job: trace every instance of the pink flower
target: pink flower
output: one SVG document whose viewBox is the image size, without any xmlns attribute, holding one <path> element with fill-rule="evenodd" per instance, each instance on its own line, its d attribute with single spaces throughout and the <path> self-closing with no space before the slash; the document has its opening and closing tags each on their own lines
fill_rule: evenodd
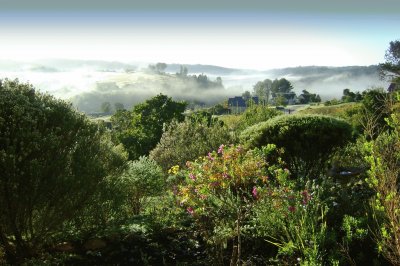
<svg viewBox="0 0 400 266">
<path fill-rule="evenodd" d="M 189 176 L 189 178 L 193 180 L 194 182 L 196 180 L 196 176 L 192 173 L 190 173 Z"/>
<path fill-rule="evenodd" d="M 220 146 L 218 150 L 218 154 L 223 154 L 224 144 L 220 145 Z"/>
<path fill-rule="evenodd" d="M 208 157 L 209 160 L 214 161 L 214 158 L 212 157 L 212 153 L 209 152 L 207 157 Z"/>
<path fill-rule="evenodd" d="M 294 212 L 296 210 L 295 206 L 289 206 L 288 209 L 290 212 Z"/>
<path fill-rule="evenodd" d="M 188 207 L 187 210 L 187 212 L 191 215 L 195 214 L 194 213 L 194 211 L 192 207 Z"/>
<path fill-rule="evenodd" d="M 257 188 L 254 186 L 252 190 L 252 194 L 255 199 L 257 199 L 257 194 L 258 196 L 257 192 Z"/>
<path fill-rule="evenodd" d="M 222 176 L 227 179 L 228 179 L 232 178 L 226 173 L 223 173 Z"/>
</svg>

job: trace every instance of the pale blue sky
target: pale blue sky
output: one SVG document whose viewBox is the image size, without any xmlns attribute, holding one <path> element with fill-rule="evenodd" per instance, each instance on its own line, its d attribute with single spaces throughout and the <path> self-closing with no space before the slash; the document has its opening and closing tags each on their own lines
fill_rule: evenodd
<svg viewBox="0 0 400 266">
<path fill-rule="evenodd" d="M 178 0 L 162 1 L 150 0 L 139 3 L 125 0 L 103 1 L 57 1 L 52 0 L 20 1 L 0 1 L 0 59 L 33 60 L 43 58 L 97 59 L 130 62 L 138 61 L 194 64 L 194 63 L 219 65 L 228 67 L 264 69 L 303 65 L 322 65 L 333 66 L 378 64 L 384 60 L 384 53 L 390 41 L 400 39 L 400 0 L 367 1 L 318 1 L 314 0 L 292 1 L 261 1 L 257 0 L 237 1 L 186 1 Z"/>
</svg>

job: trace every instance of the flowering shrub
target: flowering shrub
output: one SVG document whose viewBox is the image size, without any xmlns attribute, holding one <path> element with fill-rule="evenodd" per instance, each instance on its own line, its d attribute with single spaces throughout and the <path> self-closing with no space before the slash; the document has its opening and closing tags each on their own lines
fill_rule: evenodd
<svg viewBox="0 0 400 266">
<path fill-rule="evenodd" d="M 249 234 L 258 236 L 274 246 L 278 247 L 278 256 L 281 261 L 286 261 L 288 265 L 293 265 L 300 261 L 306 265 L 322 265 L 324 257 L 326 253 L 324 249 L 327 235 L 326 214 L 328 210 L 325 203 L 319 199 L 319 188 L 314 186 L 304 188 L 300 190 L 295 190 L 293 181 L 283 180 L 283 182 L 270 187 L 262 201 L 253 209 L 252 225 L 248 227 Z"/>
<path fill-rule="evenodd" d="M 241 245 L 241 232 L 243 224 L 247 221 L 252 208 L 265 194 L 270 178 L 278 180 L 289 172 L 281 169 L 277 165 L 268 163 L 267 158 L 276 150 L 274 145 L 269 145 L 260 149 L 247 151 L 241 146 L 229 146 L 221 145 L 217 150 L 193 162 L 187 162 L 186 169 L 182 170 L 186 177 L 185 183 L 178 187 L 177 196 L 180 205 L 193 217 L 200 227 L 203 237 L 211 244 L 215 246 L 226 246 L 228 240 L 233 240 L 233 248 L 231 262 L 235 263 L 240 261 Z M 222 254 L 216 254 L 220 260 Z M 174 172 L 176 167 L 169 172 Z"/>
</svg>

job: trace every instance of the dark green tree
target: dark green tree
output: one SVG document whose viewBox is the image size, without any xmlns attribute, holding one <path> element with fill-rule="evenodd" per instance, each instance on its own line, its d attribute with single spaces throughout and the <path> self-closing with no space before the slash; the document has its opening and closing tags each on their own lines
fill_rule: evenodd
<svg viewBox="0 0 400 266">
<path fill-rule="evenodd" d="M 289 169 L 295 176 L 308 178 L 312 179 L 317 177 L 326 170 L 326 164 L 334 149 L 342 146 L 352 139 L 352 126 L 343 120 L 331 117 L 318 115 L 284 115 L 278 116 L 269 120 L 250 127 L 241 133 L 241 142 L 251 148 L 264 146 L 271 143 L 276 145 L 280 148 L 284 148 L 285 151 L 282 158 L 289 165 Z"/>
<path fill-rule="evenodd" d="M 249 101 L 247 100 L 251 99 L 251 93 L 250 92 L 246 90 L 243 94 L 242 92 L 242 97 L 245 101 Z"/>
<path fill-rule="evenodd" d="M 296 95 L 295 94 L 292 90 L 293 90 L 293 86 L 292 85 L 287 79 L 283 78 L 279 79 L 275 79 L 272 83 L 271 87 L 272 97 L 276 97 L 281 96 L 285 98 L 287 100 L 293 99 Z"/>
<path fill-rule="evenodd" d="M 314 103 L 321 102 L 321 99 L 319 95 L 315 94 L 313 94 L 307 91 L 308 90 L 303 90 L 301 95 L 298 97 L 301 104 Z"/>
<path fill-rule="evenodd" d="M 400 82 L 399 77 L 400 79 L 400 40 L 395 40 L 397 41 L 391 41 L 387 50 L 385 54 L 385 59 L 386 59 L 385 63 L 383 63 L 379 64 L 382 76 L 388 78 L 390 81 L 398 83 Z"/>
<path fill-rule="evenodd" d="M 160 94 L 142 103 L 137 105 L 130 111 L 122 111 L 118 112 L 112 117 L 112 121 L 116 138 L 124 145 L 129 154 L 129 159 L 133 160 L 137 159 L 141 156 L 146 155 L 156 146 L 162 135 L 163 131 L 163 127 L 167 125 L 174 120 L 183 121 L 184 117 L 183 113 L 186 107 L 186 103 L 174 101 L 168 96 Z"/>
<path fill-rule="evenodd" d="M 91 123 L 84 115 L 74 111 L 68 103 L 55 99 L 50 95 L 38 93 L 30 84 L 22 84 L 17 81 L 4 80 L 0 84 L 0 206 L 1 211 L 0 222 L 0 244 L 5 248 L 8 258 L 13 259 L 34 255 L 56 233 L 61 231 L 64 223 L 73 219 L 87 206 L 103 181 L 121 167 L 124 162 L 123 156 L 105 136 L 97 124 Z"/>
</svg>

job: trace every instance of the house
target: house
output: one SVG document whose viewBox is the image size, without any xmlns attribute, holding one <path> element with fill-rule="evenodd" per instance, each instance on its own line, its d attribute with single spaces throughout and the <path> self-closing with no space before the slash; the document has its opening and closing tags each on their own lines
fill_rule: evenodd
<svg viewBox="0 0 400 266">
<path fill-rule="evenodd" d="M 398 87 L 396 83 L 393 82 L 391 83 L 390 84 L 387 90 L 388 90 L 389 93 L 391 93 L 397 90 L 397 86 Z"/>
<path fill-rule="evenodd" d="M 229 98 L 228 101 L 228 105 L 231 110 L 231 113 L 235 114 L 244 112 L 250 103 L 251 104 L 258 104 L 259 102 L 259 98 L 256 96 L 249 98 L 251 99 L 246 100 L 241 96 L 236 96 L 232 98 Z"/>
</svg>

